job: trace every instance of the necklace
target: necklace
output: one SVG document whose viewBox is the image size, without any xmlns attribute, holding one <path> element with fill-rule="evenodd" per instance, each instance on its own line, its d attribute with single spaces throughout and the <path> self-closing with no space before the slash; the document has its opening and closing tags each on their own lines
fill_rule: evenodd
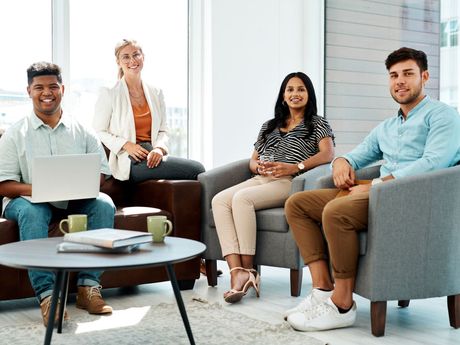
<svg viewBox="0 0 460 345">
<path fill-rule="evenodd" d="M 300 123 L 303 119 L 304 118 L 296 118 L 293 117 L 289 118 L 287 122 L 288 122 L 288 125 L 295 125 Z"/>
<path fill-rule="evenodd" d="M 140 96 L 135 96 L 130 93 L 130 100 L 132 105 L 136 107 L 142 107 L 146 103 L 145 99 L 144 94 L 138 95 Z"/>
<path fill-rule="evenodd" d="M 143 91 L 136 93 L 132 93 L 128 88 L 128 90 L 132 105 L 139 107 L 139 106 L 143 106 L 145 103 L 145 96 L 143 92 Z"/>
<path fill-rule="evenodd" d="M 129 91 L 129 95 L 133 98 L 135 99 L 139 99 L 144 97 L 144 94 L 142 93 L 137 94 L 139 95 L 135 95 Z"/>
</svg>

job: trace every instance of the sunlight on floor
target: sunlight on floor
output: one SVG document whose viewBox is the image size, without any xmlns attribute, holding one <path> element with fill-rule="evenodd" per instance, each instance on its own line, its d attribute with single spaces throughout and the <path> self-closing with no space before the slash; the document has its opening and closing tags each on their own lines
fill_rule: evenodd
<svg viewBox="0 0 460 345">
<path fill-rule="evenodd" d="M 97 320 L 94 321 L 77 323 L 78 326 L 75 332 L 75 334 L 85 333 L 95 331 L 111 329 L 123 327 L 127 327 L 135 325 L 141 322 L 142 320 L 150 310 L 151 306 L 144 307 L 130 308 L 123 310 L 119 310 L 113 311 L 112 315 L 106 316 L 102 316 Z"/>
</svg>

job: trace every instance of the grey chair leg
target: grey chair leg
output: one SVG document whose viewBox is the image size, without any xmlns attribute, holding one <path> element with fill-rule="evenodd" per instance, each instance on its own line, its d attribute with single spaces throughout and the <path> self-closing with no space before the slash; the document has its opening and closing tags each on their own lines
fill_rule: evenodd
<svg viewBox="0 0 460 345">
<path fill-rule="evenodd" d="M 297 270 L 295 269 L 290 269 L 290 280 L 291 296 L 296 297 L 300 296 L 301 290 L 303 272 L 302 268 L 301 268 Z"/>
<path fill-rule="evenodd" d="M 208 283 L 208 286 L 212 286 L 213 287 L 217 285 L 217 260 L 213 260 L 207 259 L 205 261 L 206 271 L 206 275 Z"/>
<path fill-rule="evenodd" d="M 398 306 L 402 308 L 405 308 L 409 306 L 410 300 L 399 300 L 398 302 Z"/>
<path fill-rule="evenodd" d="M 371 306 L 370 310 L 371 316 L 371 331 L 374 336 L 379 337 L 384 336 L 385 330 L 386 319 L 387 301 L 382 301 L 372 302 L 371 300 Z"/>
<path fill-rule="evenodd" d="M 448 307 L 450 326 L 454 328 L 460 328 L 460 295 L 453 295 L 447 297 Z"/>
</svg>

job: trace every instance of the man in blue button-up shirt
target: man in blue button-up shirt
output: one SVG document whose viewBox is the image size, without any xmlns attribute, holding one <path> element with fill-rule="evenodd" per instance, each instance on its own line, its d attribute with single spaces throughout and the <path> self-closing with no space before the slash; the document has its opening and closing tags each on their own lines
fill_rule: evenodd
<svg viewBox="0 0 460 345">
<path fill-rule="evenodd" d="M 312 277 L 313 290 L 301 304 L 285 313 L 287 320 L 295 329 L 305 331 L 323 330 L 351 326 L 356 318 L 356 307 L 352 296 L 356 274 L 359 248 L 357 232 L 367 229 L 369 192 L 373 185 L 393 179 L 403 178 L 455 165 L 460 159 L 460 117 L 456 110 L 438 101 L 430 99 L 425 93 L 424 87 L 429 78 L 427 59 L 424 52 L 408 48 L 400 48 L 389 55 L 386 61 L 386 67 L 389 73 L 389 86 L 392 97 L 401 106 L 395 117 L 386 120 L 376 127 L 352 152 L 337 158 L 332 162 L 333 178 L 336 189 L 327 189 L 295 193 L 286 203 L 286 216 L 304 261 L 309 267 Z M 355 170 L 383 159 L 379 177 L 370 183 L 355 185 Z M 330 261 L 335 284 L 330 279 L 328 257 Z M 322 223 L 324 238 L 319 224 Z"/>
<path fill-rule="evenodd" d="M 48 237 L 48 227 L 52 216 L 74 213 L 86 214 L 88 218 L 88 229 L 113 228 L 115 207 L 110 197 L 102 193 L 95 199 L 74 200 L 62 203 L 33 203 L 20 196 L 32 196 L 32 172 L 30 168 L 31 160 L 36 156 L 66 154 L 99 153 L 101 157 L 101 184 L 104 180 L 104 174 L 110 175 L 104 151 L 96 135 L 70 117 L 65 115 L 61 107 L 61 102 L 64 91 L 60 68 L 52 63 L 41 62 L 31 65 L 27 71 L 28 79 L 27 91 L 33 103 L 33 112 L 10 127 L 0 138 L 0 195 L 4 197 L 4 217 L 18 223 L 20 241 Z M 101 272 L 78 272 L 78 284 L 77 306 L 94 314 L 112 313 L 112 308 L 105 303 L 101 296 L 99 283 Z M 47 271 L 32 271 L 28 271 L 31 284 L 40 303 L 44 324 L 47 325 L 48 321 L 52 290 L 54 286 L 54 273 Z M 66 312 L 63 319 L 67 318 Z"/>
</svg>

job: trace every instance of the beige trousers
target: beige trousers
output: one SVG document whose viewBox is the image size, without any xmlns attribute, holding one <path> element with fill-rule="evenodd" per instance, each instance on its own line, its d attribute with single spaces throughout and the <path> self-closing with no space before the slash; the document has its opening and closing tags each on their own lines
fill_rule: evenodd
<svg viewBox="0 0 460 345">
<path fill-rule="evenodd" d="M 222 191 L 214 196 L 212 203 L 212 207 L 214 219 L 222 251 L 223 256 L 231 254 L 254 255 L 256 248 L 256 210 L 277 207 L 282 207 L 290 192 L 292 177 L 290 176 L 279 178 L 258 175 L 241 183 Z"/>
</svg>

